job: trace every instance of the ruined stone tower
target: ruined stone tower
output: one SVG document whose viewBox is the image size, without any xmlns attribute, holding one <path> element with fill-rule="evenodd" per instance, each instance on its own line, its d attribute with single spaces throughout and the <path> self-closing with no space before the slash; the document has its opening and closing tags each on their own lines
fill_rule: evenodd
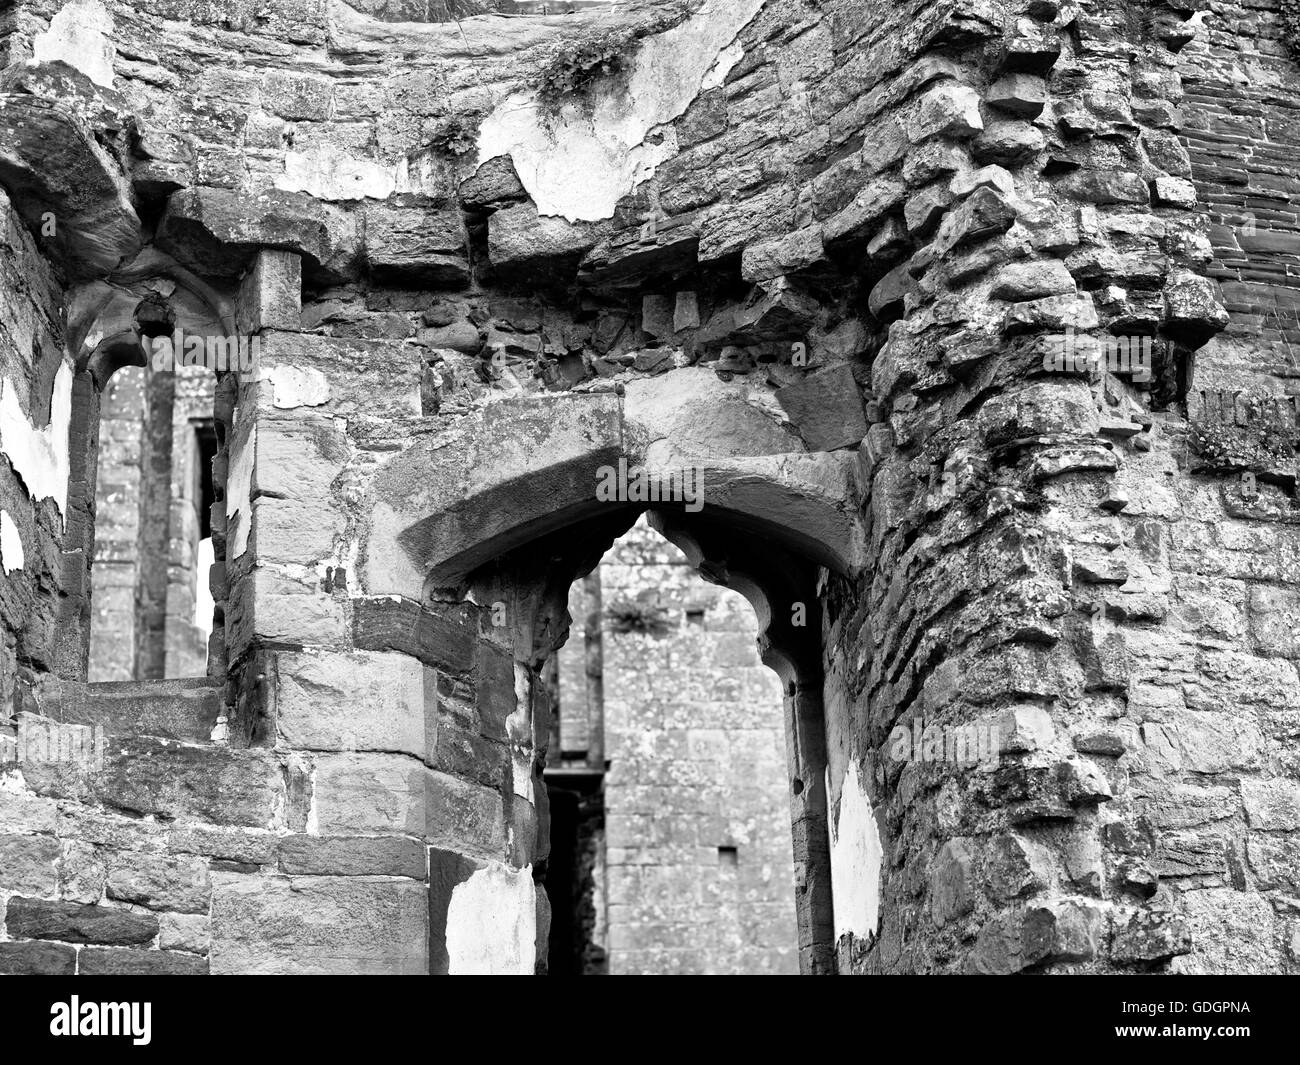
<svg viewBox="0 0 1300 1065">
<path fill-rule="evenodd" d="M 546 968 L 550 827 L 543 776 L 552 721 L 550 663 L 569 632 L 568 590 L 642 514 L 703 576 L 748 598 L 783 691 L 800 967 L 805 973 L 1300 972 L 1300 513 L 1296 500 L 1300 384 L 1300 13 L 1294 0 L 1223 0 L 1210 11 L 1153 0 L 600 0 L 0 0 L 0 973 L 522 972 Z M 192 671 L 195 545 L 211 536 L 213 623 L 202 677 Z M 115 634 L 120 681 L 90 681 L 92 620 Z M 130 375 L 146 430 L 126 442 L 111 430 Z M 100 441 L 137 472 L 97 493 Z M 104 545 L 129 542 L 157 578 L 131 573 Z M 129 516 L 129 538 L 99 529 L 108 512 Z M 184 404 L 212 392 L 206 420 Z"/>
</svg>

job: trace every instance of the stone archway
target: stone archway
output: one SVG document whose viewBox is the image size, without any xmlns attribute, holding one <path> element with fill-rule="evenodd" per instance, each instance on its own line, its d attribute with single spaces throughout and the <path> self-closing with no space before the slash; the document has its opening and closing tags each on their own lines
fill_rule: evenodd
<svg viewBox="0 0 1300 1065">
<path fill-rule="evenodd" d="M 75 366 L 74 387 L 83 397 L 80 417 L 72 424 L 69 445 L 73 462 L 86 473 L 76 481 L 70 508 L 91 517 L 74 528 L 86 564 L 85 591 L 66 606 L 67 680 L 122 681 L 221 675 L 224 668 L 218 639 L 216 660 L 208 664 L 213 610 L 202 627 L 190 625 L 210 579 L 209 567 L 200 564 L 199 546 L 206 528 L 216 563 L 224 561 L 224 542 L 210 536 L 211 505 L 225 496 L 225 481 L 211 476 L 213 454 L 233 427 L 233 373 L 239 353 L 236 301 L 151 245 L 107 276 L 71 286 L 68 292 L 68 344 Z"/>
<path fill-rule="evenodd" d="M 542 709 L 540 669 L 568 634 L 567 588 L 591 570 L 617 536 L 648 510 L 652 526 L 684 551 L 691 564 L 707 579 L 743 593 L 759 616 L 761 657 L 781 678 L 785 702 L 801 968 L 808 973 L 834 971 L 826 790 L 827 760 L 822 712 L 822 654 L 818 572 L 852 576 L 865 556 L 854 458 L 850 453 L 811 452 L 769 411 L 747 401 L 748 385 L 723 381 L 709 370 L 685 370 L 606 393 L 498 400 L 461 425 L 456 439 L 432 439 L 408 450 L 384 468 L 375 481 L 371 526 L 360 553 L 366 594 L 398 596 L 436 609 L 471 604 L 499 612 L 496 627 L 513 656 L 515 683 L 499 712 L 509 722 L 515 826 L 535 839 L 508 848 L 515 867 L 530 867 L 547 856 L 546 814 L 540 780 L 549 723 L 531 720 Z M 601 499 L 600 487 L 619 468 L 659 485 L 686 468 L 700 480 L 698 500 Z M 699 419 L 703 405 L 714 410 L 714 418 Z"/>
</svg>

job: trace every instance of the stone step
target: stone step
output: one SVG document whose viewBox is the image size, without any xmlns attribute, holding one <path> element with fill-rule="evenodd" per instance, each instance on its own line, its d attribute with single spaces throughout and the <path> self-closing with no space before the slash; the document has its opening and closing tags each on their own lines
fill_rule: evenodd
<svg viewBox="0 0 1300 1065">
<path fill-rule="evenodd" d="M 21 708 L 59 723 L 102 727 L 106 735 L 118 737 L 152 737 L 190 743 L 208 743 L 223 708 L 223 689 L 205 677 L 168 680 L 84 683 L 50 679 L 39 684 Z"/>
</svg>

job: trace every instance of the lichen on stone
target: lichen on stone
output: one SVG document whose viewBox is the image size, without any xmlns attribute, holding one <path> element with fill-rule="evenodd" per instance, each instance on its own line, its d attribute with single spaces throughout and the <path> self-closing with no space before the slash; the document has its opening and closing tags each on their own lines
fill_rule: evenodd
<svg viewBox="0 0 1300 1065">
<path fill-rule="evenodd" d="M 1279 432 L 1277 425 L 1265 415 L 1264 400 L 1260 397 L 1244 397 L 1246 416 L 1244 424 L 1194 419 L 1190 424 L 1188 446 L 1199 458 L 1198 468 L 1217 472 L 1294 473 L 1297 455 L 1294 440 Z"/>
</svg>

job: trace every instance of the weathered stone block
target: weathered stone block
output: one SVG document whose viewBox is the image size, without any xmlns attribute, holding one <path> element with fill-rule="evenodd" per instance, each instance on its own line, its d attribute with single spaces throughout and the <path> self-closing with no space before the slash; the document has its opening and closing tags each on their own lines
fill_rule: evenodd
<svg viewBox="0 0 1300 1065">
<path fill-rule="evenodd" d="M 285 71 L 273 70 L 264 77 L 261 89 L 261 97 L 266 107 L 277 115 L 290 120 L 321 121 L 329 116 L 332 99 L 332 79 L 315 75 L 293 73 Z"/>
<path fill-rule="evenodd" d="M 242 279 L 236 302 L 236 327 L 241 334 L 254 334 L 264 328 L 295 330 L 301 328 L 302 262 L 300 256 L 288 251 L 263 250 L 257 253 L 250 268 Z"/>
<path fill-rule="evenodd" d="M 46 836 L 0 835 L 0 890 L 23 895 L 49 896 L 54 894 L 57 886 L 56 863 L 62 853 L 58 839 Z"/>
<path fill-rule="evenodd" d="M 986 98 L 989 104 L 1022 118 L 1035 118 L 1042 112 L 1048 96 L 1045 78 L 1025 73 L 1010 73 L 1000 78 L 989 87 Z"/>
<path fill-rule="evenodd" d="M 426 874 L 426 849 L 422 842 L 404 837 L 323 837 L 304 835 L 290 835 L 281 842 L 279 853 L 279 866 L 284 873 L 300 875 L 363 876 L 399 876 L 423 880 Z"/>
<path fill-rule="evenodd" d="M 1266 585 L 1253 585 L 1250 591 L 1249 611 L 1250 631 L 1257 651 L 1262 654 L 1290 658 L 1300 658 L 1300 593 L 1290 589 L 1273 588 Z"/>
<path fill-rule="evenodd" d="M 278 249 L 306 256 L 333 276 L 343 277 L 353 270 L 358 251 L 355 227 L 341 211 L 334 210 L 299 192 L 264 191 L 252 197 L 224 189 L 196 186 L 173 193 L 158 227 L 157 243 L 184 264 L 207 276 L 239 277 L 247 267 L 258 248 Z"/>
<path fill-rule="evenodd" d="M 29 785 L 39 793 L 60 798 L 98 801 L 121 810 L 172 817 L 191 817 L 224 824 L 264 827 L 270 823 L 282 784 L 278 767 L 265 751 L 179 746 L 162 741 L 122 739 L 110 745 L 102 770 L 86 770 L 53 764 L 25 769 Z"/>
<path fill-rule="evenodd" d="M 1006 265 L 997 274 L 990 294 L 993 298 L 1019 302 L 1075 292 L 1075 282 L 1066 267 L 1057 260 L 1042 260 L 1034 262 Z"/>
<path fill-rule="evenodd" d="M 987 127 L 972 143 L 972 151 L 977 161 L 1012 168 L 1026 165 L 1046 147 L 1046 141 L 1041 131 L 1027 121 L 1003 120 L 989 123 Z"/>
<path fill-rule="evenodd" d="M 466 237 L 459 212 L 451 208 L 444 211 L 371 205 L 366 212 L 365 253 L 372 277 L 380 283 L 420 284 L 438 287 L 459 288 L 469 282 L 469 266 L 465 254 Z"/>
<path fill-rule="evenodd" d="M 163 913 L 159 915 L 160 930 L 159 937 L 159 947 L 163 950 L 179 950 L 194 954 L 207 955 L 211 938 L 211 923 L 207 912 L 200 914 Z"/>
<path fill-rule="evenodd" d="M 194 858 L 165 856 L 135 852 L 114 855 L 109 859 L 106 886 L 107 897 L 155 909 L 204 914 L 208 909 L 211 892 L 207 862 Z"/>
<path fill-rule="evenodd" d="M 314 750 L 373 750 L 408 753 L 422 759 L 426 756 L 426 667 L 408 655 L 367 652 L 308 654 L 281 653 L 275 657 L 276 692 L 275 705 L 276 725 L 281 741 L 293 747 Z"/>
<path fill-rule="evenodd" d="M 866 434 L 867 428 L 860 391 L 848 366 L 840 364 L 808 375 L 800 381 L 777 390 L 776 398 L 811 451 L 828 451 L 857 445 Z"/>
<path fill-rule="evenodd" d="M 58 823 L 58 808 L 56 803 L 50 799 L 6 791 L 0 791 L 0 829 L 22 832 L 54 832 Z"/>
<path fill-rule="evenodd" d="M 73 278 L 84 278 L 111 271 L 134 256 L 141 248 L 141 226 L 131 202 L 130 189 L 116 161 L 97 142 L 91 127 L 56 103 L 26 93 L 0 92 L 0 181 L 30 229 L 40 232 L 47 211 L 58 220 L 57 228 L 49 235 L 51 250 L 62 259 Z M 49 164 L 57 156 L 59 166 Z"/>
<path fill-rule="evenodd" d="M 1228 325 L 1228 313 L 1220 301 L 1216 283 L 1185 268 L 1171 271 L 1163 289 L 1164 305 L 1163 327 L 1166 332 L 1192 347 L 1199 347 Z"/>
<path fill-rule="evenodd" d="M 936 926 L 941 927 L 959 918 L 973 909 L 975 902 L 974 868 L 974 853 L 965 839 L 954 839 L 945 843 L 931 863 L 929 874 L 930 902 L 931 916 Z"/>
<path fill-rule="evenodd" d="M 336 596 L 258 567 L 235 586 L 226 616 L 226 645 L 232 659 L 237 659 L 257 643 L 304 646 L 340 647 L 348 645 L 348 634 L 343 604 Z"/>
<path fill-rule="evenodd" d="M 300 441 L 293 441 L 301 452 L 296 460 L 311 468 L 311 484 L 317 484 L 329 465 L 344 458 L 348 442 L 339 425 L 328 422 L 331 417 L 364 415 L 392 419 L 420 414 L 419 393 L 423 362 L 419 349 L 405 342 L 405 335 L 394 338 L 361 339 L 269 330 L 262 335 L 261 370 L 256 388 L 258 445 L 264 427 L 271 433 L 316 433 L 313 447 L 303 448 Z M 295 418 L 308 414 L 315 416 L 294 427 Z M 280 412 L 297 409 L 300 415 L 287 417 Z M 271 420 L 287 423 L 274 426 L 267 424 Z M 261 474 L 271 472 L 263 463 Z M 231 480 L 236 468 L 232 459 Z"/>
<path fill-rule="evenodd" d="M 205 679 L 194 679 L 141 682 L 105 682 L 89 684 L 50 679 L 33 690 L 34 704 L 43 716 L 59 723 L 102 727 L 109 736 L 148 736 L 194 743 L 207 742 L 224 706 L 221 689 Z"/>
<path fill-rule="evenodd" d="M 748 281 L 761 281 L 807 269 L 826 259 L 821 227 L 807 227 L 788 235 L 768 239 L 747 246 L 742 254 L 741 276 Z"/>
<path fill-rule="evenodd" d="M 401 880 L 367 880 L 359 878 L 324 878 L 242 877 L 217 886 L 213 900 L 211 968 L 215 974 L 426 974 L 429 968 L 427 946 L 428 898 L 424 884 Z"/>
<path fill-rule="evenodd" d="M 1194 949 L 1191 954 L 1173 959 L 1170 972 L 1193 975 L 1269 974 L 1284 972 L 1283 964 L 1278 955 L 1275 914 L 1267 899 L 1258 894 L 1224 888 L 1185 891 L 1179 899 L 1192 933 Z"/>
<path fill-rule="evenodd" d="M 88 949 L 81 951 L 78 961 L 79 975 L 122 976 L 144 975 L 159 976 L 192 975 L 207 975 L 209 971 L 207 959 L 188 954 L 162 950 Z"/>
<path fill-rule="evenodd" d="M 540 215 L 532 203 L 521 203 L 497 211 L 488 218 L 488 253 L 494 271 L 506 277 L 532 273 L 536 276 L 549 275 L 558 281 L 575 270 L 582 257 L 599 243 L 607 227 L 598 224 L 570 222 L 561 217 Z"/>
<path fill-rule="evenodd" d="M 866 244 L 891 212 L 900 208 L 905 200 L 906 189 L 902 182 L 889 178 L 875 178 L 856 195 L 851 203 L 827 219 L 823 227 L 825 245 L 836 250 L 857 244 Z"/>
<path fill-rule="evenodd" d="M 5 916 L 6 931 L 11 938 L 49 939 L 77 943 L 128 944 L 147 943 L 158 934 L 158 922 L 156 917 L 103 906 L 38 900 L 14 896 L 9 901 Z"/>
<path fill-rule="evenodd" d="M 1083 901 L 1060 899 L 1001 914 L 986 924 L 980 933 L 967 967 L 972 971 L 985 974 L 1011 974 L 1049 960 L 1088 960 L 1096 955 L 1098 943 L 1104 930 L 1104 918 L 1100 907 Z"/>
<path fill-rule="evenodd" d="M 317 759 L 314 781 L 314 800 L 319 831 L 324 834 L 347 834 L 384 833 L 422 835 L 425 831 L 426 804 L 425 793 L 427 771 L 419 761 L 408 756 L 374 754 L 340 755 L 322 755 Z"/>
<path fill-rule="evenodd" d="M 276 837 L 268 833 L 203 826 L 180 825 L 172 828 L 168 835 L 168 849 L 175 853 L 203 855 L 223 861 L 252 865 L 264 865 L 274 860 Z"/>
<path fill-rule="evenodd" d="M 500 793 L 492 788 L 466 782 L 440 772 L 430 772 L 428 779 L 425 834 L 430 844 L 445 849 L 452 849 L 479 857 L 500 859 L 504 855 L 505 839 L 504 809 Z"/>
<path fill-rule="evenodd" d="M 355 600 L 353 608 L 354 628 L 353 637 L 356 647 L 376 651 L 393 651 L 414 657 L 423 663 L 456 674 L 467 674 L 473 666 L 475 657 L 477 617 L 448 615 L 424 609 L 417 602 L 384 598 Z"/>
<path fill-rule="evenodd" d="M 984 128 L 980 114 L 978 93 L 970 87 L 952 82 L 944 82 L 925 92 L 915 108 L 912 121 L 907 124 L 908 137 L 915 142 L 933 136 L 942 136 L 958 139 L 974 136 Z"/>
<path fill-rule="evenodd" d="M 1125 923 L 1115 931 L 1111 951 L 1113 959 L 1118 962 L 1151 962 L 1190 953 L 1192 949 L 1191 930 L 1185 921 L 1177 915 L 1154 911 L 1141 910 L 1132 914 Z"/>
<path fill-rule="evenodd" d="M 1060 179 L 1059 185 L 1065 193 L 1077 199 L 1096 204 L 1147 204 L 1151 196 L 1146 183 L 1139 174 L 1126 171 L 1099 171 L 1089 170 L 1076 173 Z"/>
<path fill-rule="evenodd" d="M 1041 846 L 1019 836 L 1011 834 L 997 836 L 984 854 L 984 875 L 994 896 L 1004 900 L 1030 895 L 1050 883 L 1051 869 L 1049 856 Z"/>
<path fill-rule="evenodd" d="M 1269 780 L 1243 779 L 1240 784 L 1248 823 L 1252 829 L 1273 830 L 1292 830 L 1300 828 L 1300 784 L 1287 780 Z"/>
<path fill-rule="evenodd" d="M 933 243 L 936 253 L 941 255 L 991 238 L 1007 231 L 1014 223 L 1018 215 L 1016 206 L 995 189 L 985 186 L 975 191 L 945 217 Z"/>
<path fill-rule="evenodd" d="M 1247 852 L 1250 866 L 1261 888 L 1276 888 L 1292 893 L 1300 891 L 1300 839 L 1268 836 L 1253 832 L 1247 842 Z"/>
<path fill-rule="evenodd" d="M 1148 722 L 1142 726 L 1142 736 L 1152 754 L 1160 761 L 1174 768 L 1203 773 L 1215 773 L 1235 769 L 1251 769 L 1260 767 L 1264 741 L 1257 725 L 1234 715 L 1196 711 L 1170 710 L 1164 722 Z"/>
<path fill-rule="evenodd" d="M 76 951 L 74 947 L 62 944 L 38 942 L 0 942 L 0 975 L 49 975 L 62 976 L 73 975 L 76 970 Z"/>
</svg>

